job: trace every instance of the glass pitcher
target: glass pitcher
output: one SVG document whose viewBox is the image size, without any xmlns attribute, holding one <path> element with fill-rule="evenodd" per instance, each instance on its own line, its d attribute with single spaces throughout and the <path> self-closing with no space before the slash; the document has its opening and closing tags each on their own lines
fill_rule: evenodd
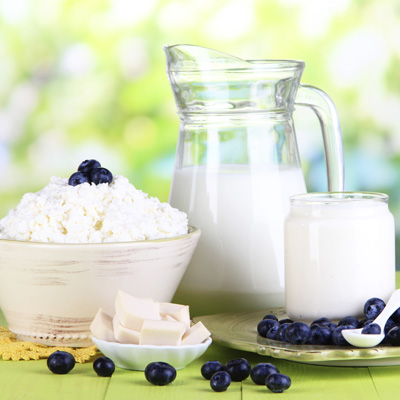
<svg viewBox="0 0 400 400">
<path fill-rule="evenodd" d="M 180 130 L 169 202 L 188 214 L 190 224 L 200 228 L 202 232 L 199 244 L 173 301 L 190 305 L 192 315 L 198 315 L 284 306 L 284 220 L 289 210 L 289 196 L 304 193 L 306 189 L 298 152 L 292 115 L 295 104 L 311 107 L 315 112 L 321 124 L 325 149 L 329 191 L 344 191 L 344 167 L 341 135 L 337 112 L 330 98 L 317 88 L 299 83 L 305 65 L 303 61 L 285 60 L 267 60 L 247 61 L 213 50 L 191 45 L 165 46 L 168 75 L 180 116 Z"/>
</svg>

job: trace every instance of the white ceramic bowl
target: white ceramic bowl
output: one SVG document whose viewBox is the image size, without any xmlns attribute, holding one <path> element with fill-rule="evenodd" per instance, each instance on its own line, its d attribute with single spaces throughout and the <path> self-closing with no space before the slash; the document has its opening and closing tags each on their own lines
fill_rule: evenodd
<svg viewBox="0 0 400 400">
<path fill-rule="evenodd" d="M 100 306 L 110 314 L 114 314 L 114 302 L 118 288 L 137 297 L 150 297 L 157 301 L 170 302 L 178 286 L 190 260 L 200 237 L 200 230 L 191 226 L 188 234 L 173 238 L 135 242 L 90 244 L 55 244 L 0 240 L 0 306 L 11 330 L 18 339 L 49 345 L 82 347 L 92 345 L 89 326 Z"/>
<path fill-rule="evenodd" d="M 203 355 L 212 342 L 211 338 L 206 339 L 204 342 L 194 345 L 170 346 L 160 346 L 144 345 L 124 344 L 113 342 L 109 342 L 92 337 L 93 342 L 103 354 L 113 360 L 116 366 L 126 369 L 144 371 L 147 365 L 152 362 L 167 362 L 176 369 L 181 369 L 196 359 Z"/>
</svg>

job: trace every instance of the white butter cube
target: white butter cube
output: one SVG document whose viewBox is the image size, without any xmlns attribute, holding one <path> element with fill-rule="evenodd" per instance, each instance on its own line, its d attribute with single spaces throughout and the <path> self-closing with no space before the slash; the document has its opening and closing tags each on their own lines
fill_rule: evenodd
<svg viewBox="0 0 400 400">
<path fill-rule="evenodd" d="M 181 344 L 184 345 L 190 345 L 197 344 L 201 343 L 208 338 L 211 334 L 204 325 L 201 321 L 200 321 L 188 329 L 185 333 L 182 338 Z"/>
<path fill-rule="evenodd" d="M 163 319 L 167 319 L 168 315 L 172 317 L 176 320 L 185 323 L 187 328 L 191 327 L 190 326 L 190 317 L 189 306 L 185 305 L 170 303 L 160 303 L 160 314 Z"/>
<path fill-rule="evenodd" d="M 118 290 L 115 303 L 116 314 L 120 323 L 126 328 L 136 331 L 140 331 L 142 327 L 144 320 L 148 319 L 155 320 L 161 320 L 159 309 L 159 304 L 153 300 L 148 298 L 140 298 L 132 296 L 120 290 Z"/>
<path fill-rule="evenodd" d="M 181 339 L 186 330 L 185 323 L 176 321 L 177 322 L 172 321 L 160 320 L 162 321 L 154 320 L 145 320 L 142 326 L 141 335 L 139 344 L 144 345 L 178 345 L 181 343 Z"/>
<path fill-rule="evenodd" d="M 113 328 L 115 337 L 118 342 L 125 344 L 139 344 L 140 338 L 140 332 L 125 328 L 125 327 L 121 325 L 119 320 L 118 319 L 117 315 L 115 315 L 113 319 Z"/>
<path fill-rule="evenodd" d="M 113 331 L 112 316 L 107 313 L 101 308 L 100 308 L 97 313 L 90 326 L 90 330 L 93 336 L 101 340 L 109 341 L 114 342 L 115 340 L 114 332 Z"/>
</svg>

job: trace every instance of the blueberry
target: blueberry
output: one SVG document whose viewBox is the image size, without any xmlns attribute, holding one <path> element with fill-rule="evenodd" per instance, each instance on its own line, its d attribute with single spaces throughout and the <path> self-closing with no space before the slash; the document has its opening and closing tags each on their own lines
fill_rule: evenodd
<svg viewBox="0 0 400 400">
<path fill-rule="evenodd" d="M 87 175 L 87 174 L 80 172 L 74 172 L 70 177 L 68 181 L 68 185 L 72 186 L 76 186 L 85 183 L 89 183 L 89 178 Z"/>
<path fill-rule="evenodd" d="M 47 361 L 47 365 L 50 371 L 56 374 L 66 374 L 74 368 L 75 364 L 75 359 L 73 355 L 67 352 L 57 350 L 48 357 Z"/>
<path fill-rule="evenodd" d="M 350 316 L 348 316 L 343 318 L 339 321 L 338 326 L 343 326 L 343 325 L 347 326 L 351 326 L 355 329 L 357 329 L 359 325 L 359 321 L 356 317 Z"/>
<path fill-rule="evenodd" d="M 217 372 L 222 371 L 224 368 L 222 364 L 218 361 L 209 361 L 202 365 L 201 369 L 201 373 L 202 375 L 205 379 L 210 380 L 213 375 Z"/>
<path fill-rule="evenodd" d="M 395 326 L 391 329 L 390 329 L 386 336 L 386 339 L 387 337 L 389 343 L 393 346 L 399 346 L 400 344 L 400 326 Z"/>
<path fill-rule="evenodd" d="M 78 170 L 79 171 L 84 173 L 88 173 L 89 172 L 95 168 L 100 168 L 101 166 L 101 165 L 97 160 L 91 159 L 89 159 L 84 161 L 79 165 Z"/>
<path fill-rule="evenodd" d="M 400 323 L 400 308 L 399 308 L 392 314 L 391 319 L 396 323 Z"/>
<path fill-rule="evenodd" d="M 294 322 L 294 321 L 288 318 L 283 319 L 279 320 L 279 323 L 282 325 L 288 323 L 289 323 L 289 324 Z"/>
<path fill-rule="evenodd" d="M 103 357 L 99 357 L 94 361 L 93 366 L 94 371 L 96 372 L 98 376 L 104 377 L 108 377 L 112 376 L 115 370 L 115 365 L 113 361 L 110 358 L 102 356 Z"/>
<path fill-rule="evenodd" d="M 318 319 L 317 319 L 312 322 L 310 326 L 312 326 L 316 324 L 319 325 L 324 325 L 328 324 L 332 322 L 329 318 L 323 317 Z"/>
<path fill-rule="evenodd" d="M 276 340 L 277 331 L 278 331 L 281 326 L 278 322 L 278 325 L 275 325 L 270 328 L 267 332 L 266 337 L 267 338 L 271 340 Z"/>
<path fill-rule="evenodd" d="M 274 326 L 280 327 L 279 326 L 279 322 L 275 320 L 271 319 L 264 319 L 258 323 L 257 330 L 260 336 L 265 337 L 267 337 L 267 332 Z"/>
<path fill-rule="evenodd" d="M 365 334 L 379 334 L 381 333 L 381 329 L 379 325 L 375 323 L 370 323 L 362 329 L 362 333 Z"/>
<path fill-rule="evenodd" d="M 251 369 L 250 376 L 251 380 L 256 384 L 261 385 L 265 385 L 265 381 L 267 377 L 271 374 L 275 373 L 279 373 L 279 371 L 277 367 L 270 363 L 260 363 L 256 365 Z"/>
<path fill-rule="evenodd" d="M 146 366 L 144 373 L 147 380 L 154 385 L 161 386 L 167 385 L 175 380 L 177 374 L 175 368 L 169 364 L 164 362 L 152 362 Z"/>
<path fill-rule="evenodd" d="M 229 374 L 227 372 L 223 371 L 218 371 L 220 372 L 216 372 L 211 378 L 210 381 L 210 385 L 212 389 L 216 392 L 221 392 L 226 391 L 229 386 L 231 383 L 231 378 Z"/>
<path fill-rule="evenodd" d="M 324 325 L 321 325 L 315 324 L 310 326 L 311 333 L 310 337 L 307 342 L 307 344 L 316 345 L 326 345 L 330 343 L 331 343 L 332 336 L 332 332 L 328 326 Z"/>
<path fill-rule="evenodd" d="M 111 172 L 107 169 L 102 167 L 98 168 L 94 168 L 90 173 L 90 181 L 93 183 L 97 185 L 99 184 L 106 183 L 110 184 L 113 180 L 113 176 Z"/>
<path fill-rule="evenodd" d="M 306 343 L 309 338 L 311 334 L 311 330 L 309 326 L 306 324 L 302 322 L 295 322 L 291 324 L 286 328 L 285 336 L 289 343 L 296 344 L 302 344 Z"/>
<path fill-rule="evenodd" d="M 328 327 L 331 331 L 332 332 L 336 329 L 338 325 L 332 322 L 330 323 L 323 324 L 325 323 L 320 324 L 320 325 Z"/>
<path fill-rule="evenodd" d="M 273 392 L 276 393 L 281 393 L 285 390 L 289 388 L 291 385 L 291 379 L 286 375 L 278 373 L 274 374 L 272 374 L 267 377 L 265 381 L 265 385 Z"/>
<path fill-rule="evenodd" d="M 386 334 L 395 326 L 398 324 L 391 318 L 389 318 L 385 325 L 384 332 Z"/>
<path fill-rule="evenodd" d="M 350 344 L 345 340 L 345 339 L 342 334 L 342 330 L 349 329 L 354 329 L 354 327 L 349 325 L 340 325 L 342 326 L 338 326 L 332 333 L 332 340 L 334 344 L 341 346 L 346 346 Z"/>
<path fill-rule="evenodd" d="M 263 320 L 266 319 L 270 319 L 278 321 L 278 319 L 275 315 L 271 314 L 268 314 L 264 316 L 263 319 Z"/>
<path fill-rule="evenodd" d="M 285 323 L 281 324 L 276 333 L 276 337 L 275 339 L 280 341 L 287 342 L 287 340 L 285 334 L 287 327 L 291 324 L 289 323 Z"/>
<path fill-rule="evenodd" d="M 225 364 L 225 371 L 229 374 L 232 380 L 233 381 L 237 382 L 245 380 L 250 374 L 251 368 L 251 367 L 249 363 L 246 359 L 242 358 L 237 358 L 239 359 L 234 359 Z"/>
<path fill-rule="evenodd" d="M 386 303 L 382 300 L 378 298 L 371 298 L 365 303 L 364 308 L 364 313 L 366 318 L 369 319 L 375 319 L 381 312 L 384 308 Z"/>
</svg>

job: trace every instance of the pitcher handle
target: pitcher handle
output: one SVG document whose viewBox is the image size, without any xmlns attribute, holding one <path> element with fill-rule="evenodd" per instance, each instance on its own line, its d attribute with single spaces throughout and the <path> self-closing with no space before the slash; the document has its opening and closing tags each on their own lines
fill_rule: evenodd
<svg viewBox="0 0 400 400">
<path fill-rule="evenodd" d="M 296 98 L 296 105 L 309 107 L 314 111 L 318 118 L 322 129 L 324 147 L 327 171 L 328 187 L 328 191 L 333 192 L 340 191 L 344 191 L 344 160 L 341 131 L 337 111 L 333 102 L 327 94 L 321 90 L 310 85 L 306 85 L 300 84 Z"/>
</svg>

